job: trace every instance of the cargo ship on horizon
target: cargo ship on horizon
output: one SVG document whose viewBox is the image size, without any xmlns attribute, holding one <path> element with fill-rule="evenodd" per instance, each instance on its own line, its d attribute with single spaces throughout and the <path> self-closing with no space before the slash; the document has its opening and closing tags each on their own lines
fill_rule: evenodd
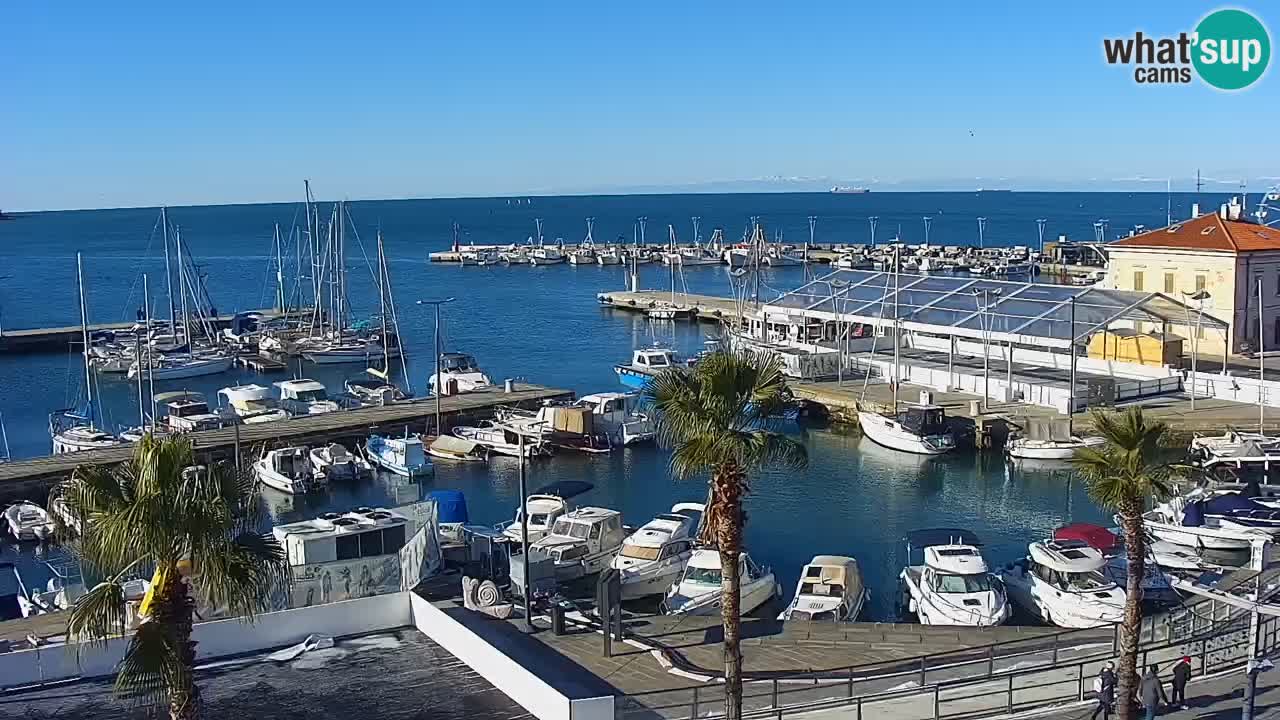
<svg viewBox="0 0 1280 720">
<path fill-rule="evenodd" d="M 860 194 L 869 193 L 870 189 L 866 187 L 842 186 L 837 185 L 832 187 L 829 192 L 835 194 Z"/>
</svg>

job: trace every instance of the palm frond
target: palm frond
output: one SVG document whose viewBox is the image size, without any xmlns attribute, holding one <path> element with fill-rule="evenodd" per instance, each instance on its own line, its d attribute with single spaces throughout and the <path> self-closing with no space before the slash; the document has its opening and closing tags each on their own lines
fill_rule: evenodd
<svg viewBox="0 0 1280 720">
<path fill-rule="evenodd" d="M 1161 461 L 1161 444 L 1169 428 L 1162 422 L 1148 422 L 1139 406 L 1117 413 L 1111 413 L 1095 410 L 1092 415 L 1095 431 L 1107 441 L 1101 447 L 1079 449 L 1072 462 L 1084 479 L 1090 496 L 1099 505 L 1120 513 L 1132 514 L 1140 511 L 1147 497 L 1164 497 L 1172 492 L 1172 483 L 1180 473 L 1177 467 Z"/>
<path fill-rule="evenodd" d="M 103 645 L 110 636 L 123 634 L 125 627 L 126 605 L 123 586 L 117 581 L 113 580 L 100 583 L 78 598 L 67 614 L 67 636 L 77 641 L 75 645 L 78 654 L 84 645 Z"/>
<path fill-rule="evenodd" d="M 190 682 L 190 671 L 181 660 L 171 637 L 159 622 L 146 622 L 139 626 L 132 637 L 125 654 L 118 667 L 114 690 L 117 697 L 132 699 L 138 701 L 157 701 L 171 687 L 186 687 Z"/>
<path fill-rule="evenodd" d="M 290 569 L 284 549 L 274 537 L 247 532 L 231 540 L 204 546 L 192 557 L 195 574 L 194 579 L 197 593 L 215 607 L 226 607 L 235 615 L 252 619 L 253 614 L 267 609 L 272 590 L 284 590 L 290 582 Z"/>
</svg>

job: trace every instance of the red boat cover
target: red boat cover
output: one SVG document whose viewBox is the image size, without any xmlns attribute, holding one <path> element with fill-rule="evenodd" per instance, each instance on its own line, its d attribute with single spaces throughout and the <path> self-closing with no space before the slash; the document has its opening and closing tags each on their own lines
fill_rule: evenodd
<svg viewBox="0 0 1280 720">
<path fill-rule="evenodd" d="M 1114 549 L 1120 544 L 1118 537 L 1107 529 L 1097 525 L 1086 523 L 1073 523 L 1057 529 L 1054 534 L 1054 540 L 1080 540 L 1104 553 Z"/>
</svg>

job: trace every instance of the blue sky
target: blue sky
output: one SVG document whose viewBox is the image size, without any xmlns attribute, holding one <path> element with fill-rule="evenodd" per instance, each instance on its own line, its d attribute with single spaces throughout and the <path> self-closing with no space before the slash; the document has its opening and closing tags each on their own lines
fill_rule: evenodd
<svg viewBox="0 0 1280 720">
<path fill-rule="evenodd" d="M 1184 190 L 1198 167 L 1210 178 L 1247 179 L 1256 191 L 1280 175 L 1280 146 L 1273 126 L 1280 109 L 1276 70 L 1246 92 L 1226 95 L 1203 85 L 1138 87 L 1128 69 L 1104 65 L 1101 36 L 1188 31 L 1213 4 L 1176 2 L 1082 3 L 752 3 L 333 3 L 16 3 L 7 8 L 1 33 L 0 209 L 29 209 L 292 200 L 306 176 L 329 198 L 421 197 L 730 187 L 729 180 L 803 190 L 830 181 L 873 183 L 877 189 L 988 186 L 1164 189 L 1163 177 L 1175 177 Z"/>
</svg>

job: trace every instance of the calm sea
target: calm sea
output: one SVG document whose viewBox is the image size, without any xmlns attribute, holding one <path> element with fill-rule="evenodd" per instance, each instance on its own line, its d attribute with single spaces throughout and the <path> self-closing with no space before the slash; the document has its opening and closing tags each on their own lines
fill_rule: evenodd
<svg viewBox="0 0 1280 720">
<path fill-rule="evenodd" d="M 373 258 L 375 233 L 382 228 L 408 359 L 410 384 L 421 393 L 431 369 L 432 315 L 417 299 L 457 298 L 443 310 L 446 349 L 473 353 L 495 379 L 521 378 L 582 393 L 616 388 L 612 364 L 629 359 L 632 349 L 661 339 L 689 352 L 700 346 L 704 329 L 686 324 L 657 326 L 634 315 L 601 310 L 594 295 L 624 285 L 620 267 L 465 268 L 427 263 L 427 253 L 449 248 L 452 222 L 461 225 L 464 243 L 522 243 L 535 232 L 535 218 L 542 218 L 545 241 L 581 242 L 592 216 L 597 242 L 631 238 L 636 217 L 647 216 L 647 241 L 664 242 L 671 223 L 681 241 L 692 240 L 692 216 L 700 217 L 704 238 L 717 226 L 736 242 L 752 215 L 761 217 L 769 232 L 799 244 L 809 237 L 808 216 L 817 216 L 817 242 L 869 243 L 871 215 L 877 217 L 876 240 L 923 241 L 926 216 L 931 244 L 977 244 L 978 217 L 986 217 L 985 242 L 990 245 L 1037 245 L 1037 218 L 1046 219 L 1045 238 L 1094 239 L 1094 222 L 1106 219 L 1112 236 L 1136 226 L 1162 227 L 1167 214 L 1165 193 L 929 193 L 693 195 L 350 202 L 347 206 L 360 238 L 348 237 L 350 301 L 357 316 L 377 311 L 376 285 L 363 255 Z M 992 561 L 1006 562 L 1025 550 L 1026 543 L 1071 520 L 1104 521 L 1079 484 L 1066 472 L 1010 470 L 995 459 L 968 455 L 926 461 L 891 452 L 835 430 L 801 434 L 810 451 L 810 468 L 803 472 L 765 472 L 753 483 L 747 539 L 750 553 L 778 570 L 789 595 L 802 564 L 815 553 L 857 556 L 874 592 L 872 615 L 883 620 L 892 614 L 895 578 L 904 560 L 902 537 L 913 528 L 968 527 L 985 538 Z M 155 312 L 167 313 L 157 208 L 25 214 L 0 224 L 0 321 L 6 329 L 78 324 L 75 253 L 83 252 L 88 311 L 92 322 L 132 320 L 142 301 L 142 273 L 149 274 Z M 209 294 L 219 312 L 266 307 L 273 303 L 272 228 L 277 222 L 286 236 L 303 215 L 300 204 L 170 208 L 169 216 L 203 271 Z M 561 479 L 586 479 L 597 486 L 585 501 L 621 509 L 628 523 L 639 524 L 678 501 L 700 500 L 705 492 L 697 483 L 672 480 L 661 448 L 635 448 L 599 458 L 564 454 L 534 466 L 531 487 Z M 76 403 L 84 380 L 78 355 L 0 356 L 0 407 L 14 458 L 49 453 L 48 412 Z M 499 462 L 488 468 L 438 466 L 436 479 L 420 487 L 388 479 L 316 498 L 267 497 L 281 521 L 305 518 L 325 510 L 411 499 L 430 488 L 459 488 L 467 494 L 473 521 L 489 523 L 508 518 L 516 505 L 515 466 Z M 104 379 L 97 385 L 109 426 L 137 423 L 136 388 Z M 690 292 L 729 295 L 726 267 L 688 268 L 676 281 Z M 236 382 L 276 380 L 237 373 L 165 384 L 164 390 L 191 389 L 209 394 Z M 803 282 L 802 269 L 786 268 L 765 272 L 761 293 L 769 297 Z M 342 379 L 359 367 L 309 368 L 307 374 L 340 392 Z M 652 265 L 641 270 L 642 287 L 668 288 L 668 269 Z M 1193 194 L 1172 196 L 1174 218 L 1189 216 Z M 1204 196 L 1198 201 L 1210 209 L 1223 198 Z"/>
</svg>

